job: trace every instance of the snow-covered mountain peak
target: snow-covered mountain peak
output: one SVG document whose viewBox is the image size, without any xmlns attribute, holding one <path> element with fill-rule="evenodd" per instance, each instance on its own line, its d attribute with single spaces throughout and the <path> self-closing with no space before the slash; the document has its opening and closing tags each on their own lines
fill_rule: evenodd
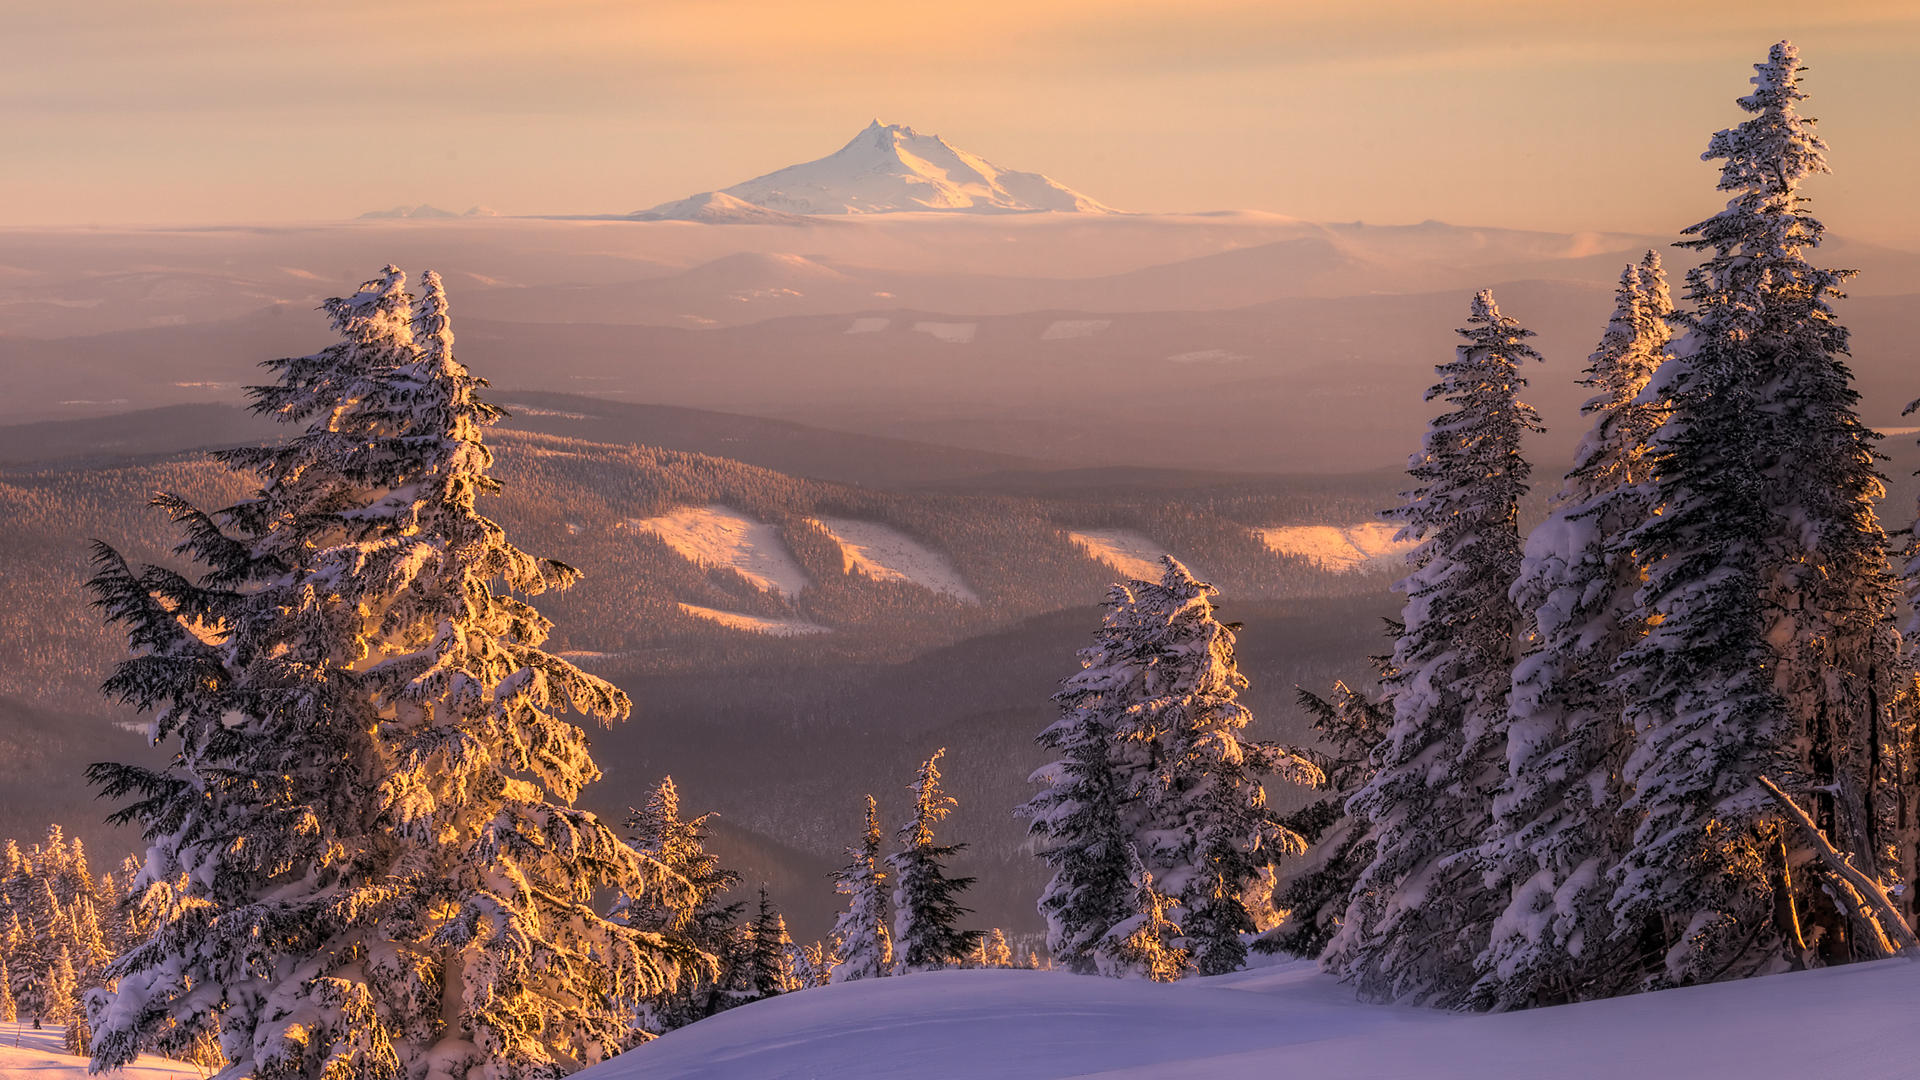
<svg viewBox="0 0 1920 1080">
<path fill-rule="evenodd" d="M 829 156 L 776 171 L 721 190 L 718 194 L 749 205 L 789 214 L 815 215 L 932 211 L 991 213 L 1046 211 L 1111 214 L 1114 210 L 1041 174 L 1006 169 L 954 146 L 939 135 L 923 134 L 906 125 L 884 123 L 877 118 L 840 149 Z M 686 199 L 647 211 L 650 217 L 684 217 Z"/>
</svg>

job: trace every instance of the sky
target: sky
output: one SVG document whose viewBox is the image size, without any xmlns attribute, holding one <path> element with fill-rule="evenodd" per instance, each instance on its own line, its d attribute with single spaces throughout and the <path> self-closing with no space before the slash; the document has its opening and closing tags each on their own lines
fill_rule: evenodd
<svg viewBox="0 0 1920 1080">
<path fill-rule="evenodd" d="M 1709 133 L 1741 119 L 1733 101 L 1773 40 L 1797 40 L 1835 173 L 1810 189 L 1835 232 L 1920 247 L 1920 202 L 1910 197 L 1920 158 L 1912 73 L 1920 63 L 1920 5 L 1910 0 L 1660 0 L 1181 0 L 977 0 L 961 5 L 832 0 L 92 0 L 84 4 L 0 0 L 0 225 L 263 223 L 336 219 L 395 204 L 484 205 L 508 214 L 628 212 L 831 153 L 875 117 L 937 134 L 1004 167 L 1040 171 L 1115 207 L 1145 211 L 1259 209 L 1320 221 L 1447 222 L 1577 231 L 1669 232 L 1717 210 L 1712 168 L 1698 160 Z"/>
</svg>

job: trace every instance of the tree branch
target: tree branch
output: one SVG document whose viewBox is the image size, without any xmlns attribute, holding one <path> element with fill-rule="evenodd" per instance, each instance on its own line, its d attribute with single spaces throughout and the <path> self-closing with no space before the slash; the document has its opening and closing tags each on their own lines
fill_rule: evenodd
<svg viewBox="0 0 1920 1080">
<path fill-rule="evenodd" d="M 1786 811 L 1787 815 L 1813 842 L 1814 850 L 1831 876 L 1850 898 L 1853 916 L 1873 930 L 1878 938 L 1877 944 L 1884 955 L 1920 953 L 1920 942 L 1880 883 L 1854 867 L 1849 858 L 1834 847 L 1813 819 L 1780 788 L 1764 775 L 1757 780 Z"/>
</svg>

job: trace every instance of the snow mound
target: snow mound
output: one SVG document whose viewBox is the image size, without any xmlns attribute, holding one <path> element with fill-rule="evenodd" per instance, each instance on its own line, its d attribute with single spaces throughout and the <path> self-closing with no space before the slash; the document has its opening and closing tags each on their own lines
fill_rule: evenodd
<svg viewBox="0 0 1920 1080">
<path fill-rule="evenodd" d="M 972 213 L 1052 211 L 1101 214 L 1114 210 L 1039 173 L 1008 170 L 955 147 L 937 135 L 923 135 L 904 125 L 886 125 L 876 120 L 833 155 L 772 172 L 725 189 L 657 207 L 634 216 L 669 216 L 686 204 L 717 198 L 785 215 L 845 215 L 927 210 Z"/>
<path fill-rule="evenodd" d="M 1041 335 L 1041 340 L 1046 341 L 1090 337 L 1110 327 L 1112 320 L 1102 319 L 1090 319 L 1086 320 L 1057 320 L 1051 323 Z"/>
<path fill-rule="evenodd" d="M 973 340 L 977 329 L 977 323 L 923 322 L 913 324 L 913 331 L 927 334 L 941 341 L 958 344 L 968 343 Z"/>
<path fill-rule="evenodd" d="M 1276 553 L 1307 558 L 1332 571 L 1342 573 L 1396 567 L 1417 544 L 1394 539 L 1400 529 L 1396 526 L 1377 521 L 1342 527 L 1321 525 L 1268 527 L 1256 530 L 1267 547 Z"/>
<path fill-rule="evenodd" d="M 1171 553 L 1146 537 L 1128 530 L 1097 530 L 1069 531 L 1067 537 L 1086 551 L 1088 555 L 1132 579 L 1159 581 L 1165 572 L 1159 559 Z M 1189 570 L 1204 581 L 1205 576 L 1189 564 Z"/>
<path fill-rule="evenodd" d="M 1913 1077 L 1920 1035 L 1909 1014 L 1920 985 L 1920 963 L 1893 960 L 1646 994 L 1571 1006 L 1486 1015 L 1360 1004 L 1349 989 L 1304 961 L 1171 985 L 1016 970 L 945 971 L 833 985 L 759 1001 L 676 1031 L 577 1076 L 581 1080 L 774 1080 L 883 1078 L 1033 1080 L 1273 1080 L 1277 1077 L 1347 1080 L 1610 1080 L 1621 1077 L 1756 1080 L 1820 1077 L 1878 1080 Z"/>
<path fill-rule="evenodd" d="M 812 520 L 839 544 L 843 559 L 843 568 L 848 572 L 858 572 L 876 581 L 899 581 L 917 585 L 967 603 L 977 604 L 981 601 L 945 556 L 888 526 L 873 522 L 822 516 Z"/>
<path fill-rule="evenodd" d="M 723 192 L 706 192 L 630 214 L 633 219 L 643 221 L 674 220 L 716 224 L 763 224 L 786 225 L 808 224 L 808 219 L 799 215 L 759 206 Z"/>
<path fill-rule="evenodd" d="M 35 1032 L 28 1023 L 0 1022 L 0 1080 L 86 1080 L 88 1059 L 67 1055 L 62 1048 L 64 1028 L 53 1024 Z M 144 1056 L 120 1072 L 105 1074 L 119 1080 L 174 1080 L 178 1078 L 202 1078 L 205 1072 L 189 1064 L 151 1056 Z"/>
<path fill-rule="evenodd" d="M 805 572 L 787 548 L 777 527 L 757 521 L 728 507 L 713 505 L 702 507 L 682 507 L 657 517 L 631 521 L 629 526 L 656 535 L 679 554 L 702 567 L 720 567 L 732 570 L 760 589 L 775 591 L 787 598 L 795 596 L 810 584 Z"/>
<path fill-rule="evenodd" d="M 831 632 L 830 628 L 800 619 L 765 617 L 725 611 L 682 602 L 677 605 L 684 614 L 710 621 L 730 629 L 779 637 L 789 637 Z"/>
<path fill-rule="evenodd" d="M 884 317 L 860 317 L 854 319 L 844 333 L 851 335 L 856 334 L 873 333 L 885 330 L 890 324 L 891 319 Z"/>
<path fill-rule="evenodd" d="M 1185 365 L 1202 364 L 1219 364 L 1244 362 L 1250 357 L 1224 349 L 1213 348 L 1177 353 L 1167 357 L 1168 362 Z"/>
</svg>

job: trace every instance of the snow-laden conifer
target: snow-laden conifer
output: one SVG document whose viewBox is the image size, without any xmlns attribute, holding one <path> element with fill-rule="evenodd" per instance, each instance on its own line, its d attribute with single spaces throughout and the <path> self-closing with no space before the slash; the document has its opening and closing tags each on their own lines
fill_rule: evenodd
<svg viewBox="0 0 1920 1080">
<path fill-rule="evenodd" d="M 1131 892 L 1130 901 L 1131 914 L 1111 927 L 1093 951 L 1099 973 L 1111 977 L 1132 977 L 1164 982 L 1175 981 L 1192 971 L 1190 951 L 1176 944 L 1184 937 L 1181 927 L 1168 916 L 1174 905 L 1173 900 L 1155 886 L 1153 877 L 1139 857 L 1137 849 L 1128 845 Z"/>
<path fill-rule="evenodd" d="M 1744 975 L 1805 961 L 1809 947 L 1841 960 L 1855 953 L 1849 925 L 1807 871 L 1805 852 L 1758 781 L 1765 775 L 1805 802 L 1837 847 L 1870 873 L 1882 869 L 1876 802 L 1888 795 L 1874 776 L 1895 659 L 1885 539 L 1871 506 L 1883 487 L 1874 469 L 1873 434 L 1859 422 L 1845 352 L 1848 338 L 1830 306 L 1846 274 L 1811 265 L 1823 226 L 1806 212 L 1800 185 L 1826 168 L 1823 142 L 1799 111 L 1801 65 L 1794 45 L 1781 41 L 1756 68 L 1753 93 L 1738 100 L 1751 119 L 1715 134 L 1704 157 L 1722 161 L 1720 189 L 1731 194 L 1725 210 L 1686 231 L 1706 259 L 1689 276 L 1683 336 L 1647 393 L 1667 408 L 1652 448 L 1660 512 L 1629 537 L 1648 576 L 1640 595 L 1653 629 L 1623 657 L 1621 689 L 1640 739 L 1623 772 L 1639 825 L 1617 874 L 1613 906 L 1621 934 L 1643 937 L 1666 951 L 1655 963 L 1664 981 L 1689 982 Z"/>
<path fill-rule="evenodd" d="M 1407 597 L 1391 667 L 1392 726 L 1376 754 L 1379 771 L 1348 805 L 1367 822 L 1375 855 L 1358 880 L 1344 921 L 1322 963 L 1373 1000 L 1457 1002 L 1473 980 L 1475 963 L 1503 901 L 1483 885 L 1474 854 L 1491 824 L 1491 793 L 1504 775 L 1508 693 L 1518 615 L 1509 596 L 1521 559 L 1517 514 L 1530 469 L 1521 451 L 1525 434 L 1540 430 L 1536 412 L 1518 399 L 1522 364 L 1539 356 L 1525 341 L 1532 333 L 1499 312 L 1490 291 L 1476 295 L 1454 359 L 1437 367 L 1441 379 L 1426 395 L 1451 407 L 1431 424 L 1408 472 L 1418 483 L 1396 515 L 1403 523 L 1402 537 L 1417 541 L 1410 575 L 1395 587 Z"/>
<path fill-rule="evenodd" d="M 896 834 L 902 848 L 889 857 L 896 877 L 893 895 L 895 970 L 898 974 L 937 969 L 958 963 L 971 951 L 980 932 L 958 929 L 956 923 L 970 911 L 959 903 L 958 896 L 973 883 L 974 878 L 949 876 L 944 864 L 965 845 L 937 843 L 934 829 L 958 804 L 941 789 L 937 763 L 946 751 L 941 747 L 920 766 L 913 784 L 914 806 L 912 816 Z"/>
<path fill-rule="evenodd" d="M 671 776 L 664 777 L 650 793 L 645 806 L 631 812 L 627 822 L 630 842 L 643 859 L 647 887 L 637 895 L 622 895 L 613 907 L 613 920 L 660 936 L 693 954 L 714 958 L 713 963 L 684 967 L 671 985 L 647 997 L 640 1012 L 640 1026 L 655 1035 L 706 1017 L 731 1003 L 719 981 L 719 968 L 729 951 L 738 947 L 740 917 L 745 901 L 726 902 L 723 897 L 738 884 L 739 875 L 706 848 L 709 814 L 685 821 L 681 815 L 679 793 Z"/>
<path fill-rule="evenodd" d="M 228 466 L 260 477 L 257 496 L 211 513 L 172 495 L 158 499 L 185 533 L 179 551 L 203 565 L 197 579 L 159 567 L 136 568 L 101 544 L 91 588 L 108 617 L 126 627 L 134 654 L 108 681 L 109 693 L 151 715 L 150 738 L 172 750 L 167 766 L 96 766 L 91 776 L 151 841 L 139 885 L 174 896 L 154 932 L 113 964 L 114 992 L 94 1001 L 94 1066 L 111 1069 L 146 1049 L 181 1051 L 217 1027 L 230 1078 L 534 1077 L 564 1074 L 627 1045 L 634 1004 L 676 973 L 669 943 L 596 914 L 595 890 L 642 888 L 642 859 L 572 799 L 599 774 L 566 710 L 610 720 L 629 710 L 623 693 L 540 648 L 551 625 L 521 597 L 572 584 L 575 570 L 519 552 L 475 504 L 496 488 L 481 430 L 500 414 L 474 396 L 481 383 L 455 359 L 443 287 L 430 272 L 417 303 L 393 267 L 354 296 L 325 303 L 340 342 L 316 354 L 268 363 L 279 381 L 252 391 L 256 410 L 305 429 L 285 443 L 218 454 Z"/>
<path fill-rule="evenodd" d="M 1179 560 L 1164 555 L 1161 581 L 1133 583 L 1132 635 L 1144 663 L 1143 697 L 1130 703 L 1119 732 L 1120 740 L 1147 743 L 1153 751 L 1143 810 L 1145 828 L 1136 835 L 1140 856 L 1165 893 L 1176 900 L 1183 944 L 1200 975 L 1220 974 L 1242 967 L 1247 952 L 1241 936 L 1256 931 L 1246 895 L 1275 860 L 1305 852 L 1305 840 L 1282 825 L 1269 807 L 1261 776 L 1274 773 L 1292 782 L 1311 785 L 1321 780 L 1317 767 L 1283 747 L 1242 738 L 1252 714 L 1237 699 L 1247 680 L 1237 669 L 1234 630 L 1216 617 L 1216 587 L 1197 580 Z"/>
<path fill-rule="evenodd" d="M 1367 824 L 1346 812 L 1347 801 L 1373 778 L 1372 750 L 1381 743 L 1391 723 L 1391 704 L 1337 682 L 1326 699 L 1300 688 L 1297 698 L 1311 717 L 1326 751 L 1306 749 L 1301 753 L 1322 771 L 1321 796 L 1282 820 L 1310 844 L 1305 857 L 1288 862 L 1273 899 L 1273 907 L 1284 913 L 1278 923 L 1253 944 L 1254 951 L 1315 958 L 1322 952 L 1345 916 L 1355 883 L 1374 855 Z M 1388 657 L 1375 657 L 1384 670 Z"/>
<path fill-rule="evenodd" d="M 1036 771 L 1030 780 L 1046 787 L 1017 812 L 1029 820 L 1029 832 L 1040 845 L 1038 853 L 1054 871 L 1037 904 L 1047 924 L 1047 946 L 1056 963 L 1075 973 L 1090 974 L 1097 968 L 1094 950 L 1117 924 L 1134 916 L 1133 834 L 1144 823 L 1131 810 L 1133 792 L 1144 792 L 1152 781 L 1148 742 L 1119 739 L 1124 716 L 1143 696 L 1143 642 L 1136 632 L 1134 596 L 1130 586 L 1116 585 L 1111 589 L 1097 642 L 1080 653 L 1081 670 L 1066 680 L 1054 697 L 1060 715 L 1036 740 L 1058 759 Z"/>
<path fill-rule="evenodd" d="M 881 857 L 882 833 L 876 799 L 867 795 L 865 825 L 860 846 L 846 848 L 850 863 L 835 873 L 836 891 L 848 898 L 846 908 L 838 917 L 833 932 L 839 958 L 832 969 L 831 980 L 837 983 L 884 976 L 892 973 L 893 949 L 887 909 L 888 895 L 886 885 L 888 876 Z"/>
<path fill-rule="evenodd" d="M 1641 572 L 1624 537 L 1647 522 L 1655 508 L 1648 441 L 1661 421 L 1660 402 L 1642 397 L 1647 384 L 1667 357 L 1671 303 L 1657 254 L 1649 251 L 1641 264 L 1623 270 L 1612 317 L 1581 382 L 1595 392 L 1582 408 L 1592 422 L 1548 517 L 1529 534 L 1513 599 L 1532 628 L 1530 649 L 1513 671 L 1505 782 L 1494 800 L 1495 827 L 1487 845 L 1489 881 L 1508 890 L 1507 907 L 1494 926 L 1473 997 L 1483 1007 L 1510 1008 L 1607 996 L 1631 987 L 1641 974 L 1630 958 L 1636 943 L 1614 944 L 1610 875 L 1629 844 L 1635 822 L 1623 807 L 1622 768 L 1633 748 L 1634 731 L 1624 715 L 1628 704 L 1614 680 L 1618 658 L 1645 633 L 1645 618 L 1636 604 Z"/>
<path fill-rule="evenodd" d="M 791 954 L 793 945 L 784 917 L 771 902 L 765 885 L 759 888 L 756 916 L 748 928 L 748 999 L 761 999 L 799 988 L 795 976 Z"/>
</svg>

